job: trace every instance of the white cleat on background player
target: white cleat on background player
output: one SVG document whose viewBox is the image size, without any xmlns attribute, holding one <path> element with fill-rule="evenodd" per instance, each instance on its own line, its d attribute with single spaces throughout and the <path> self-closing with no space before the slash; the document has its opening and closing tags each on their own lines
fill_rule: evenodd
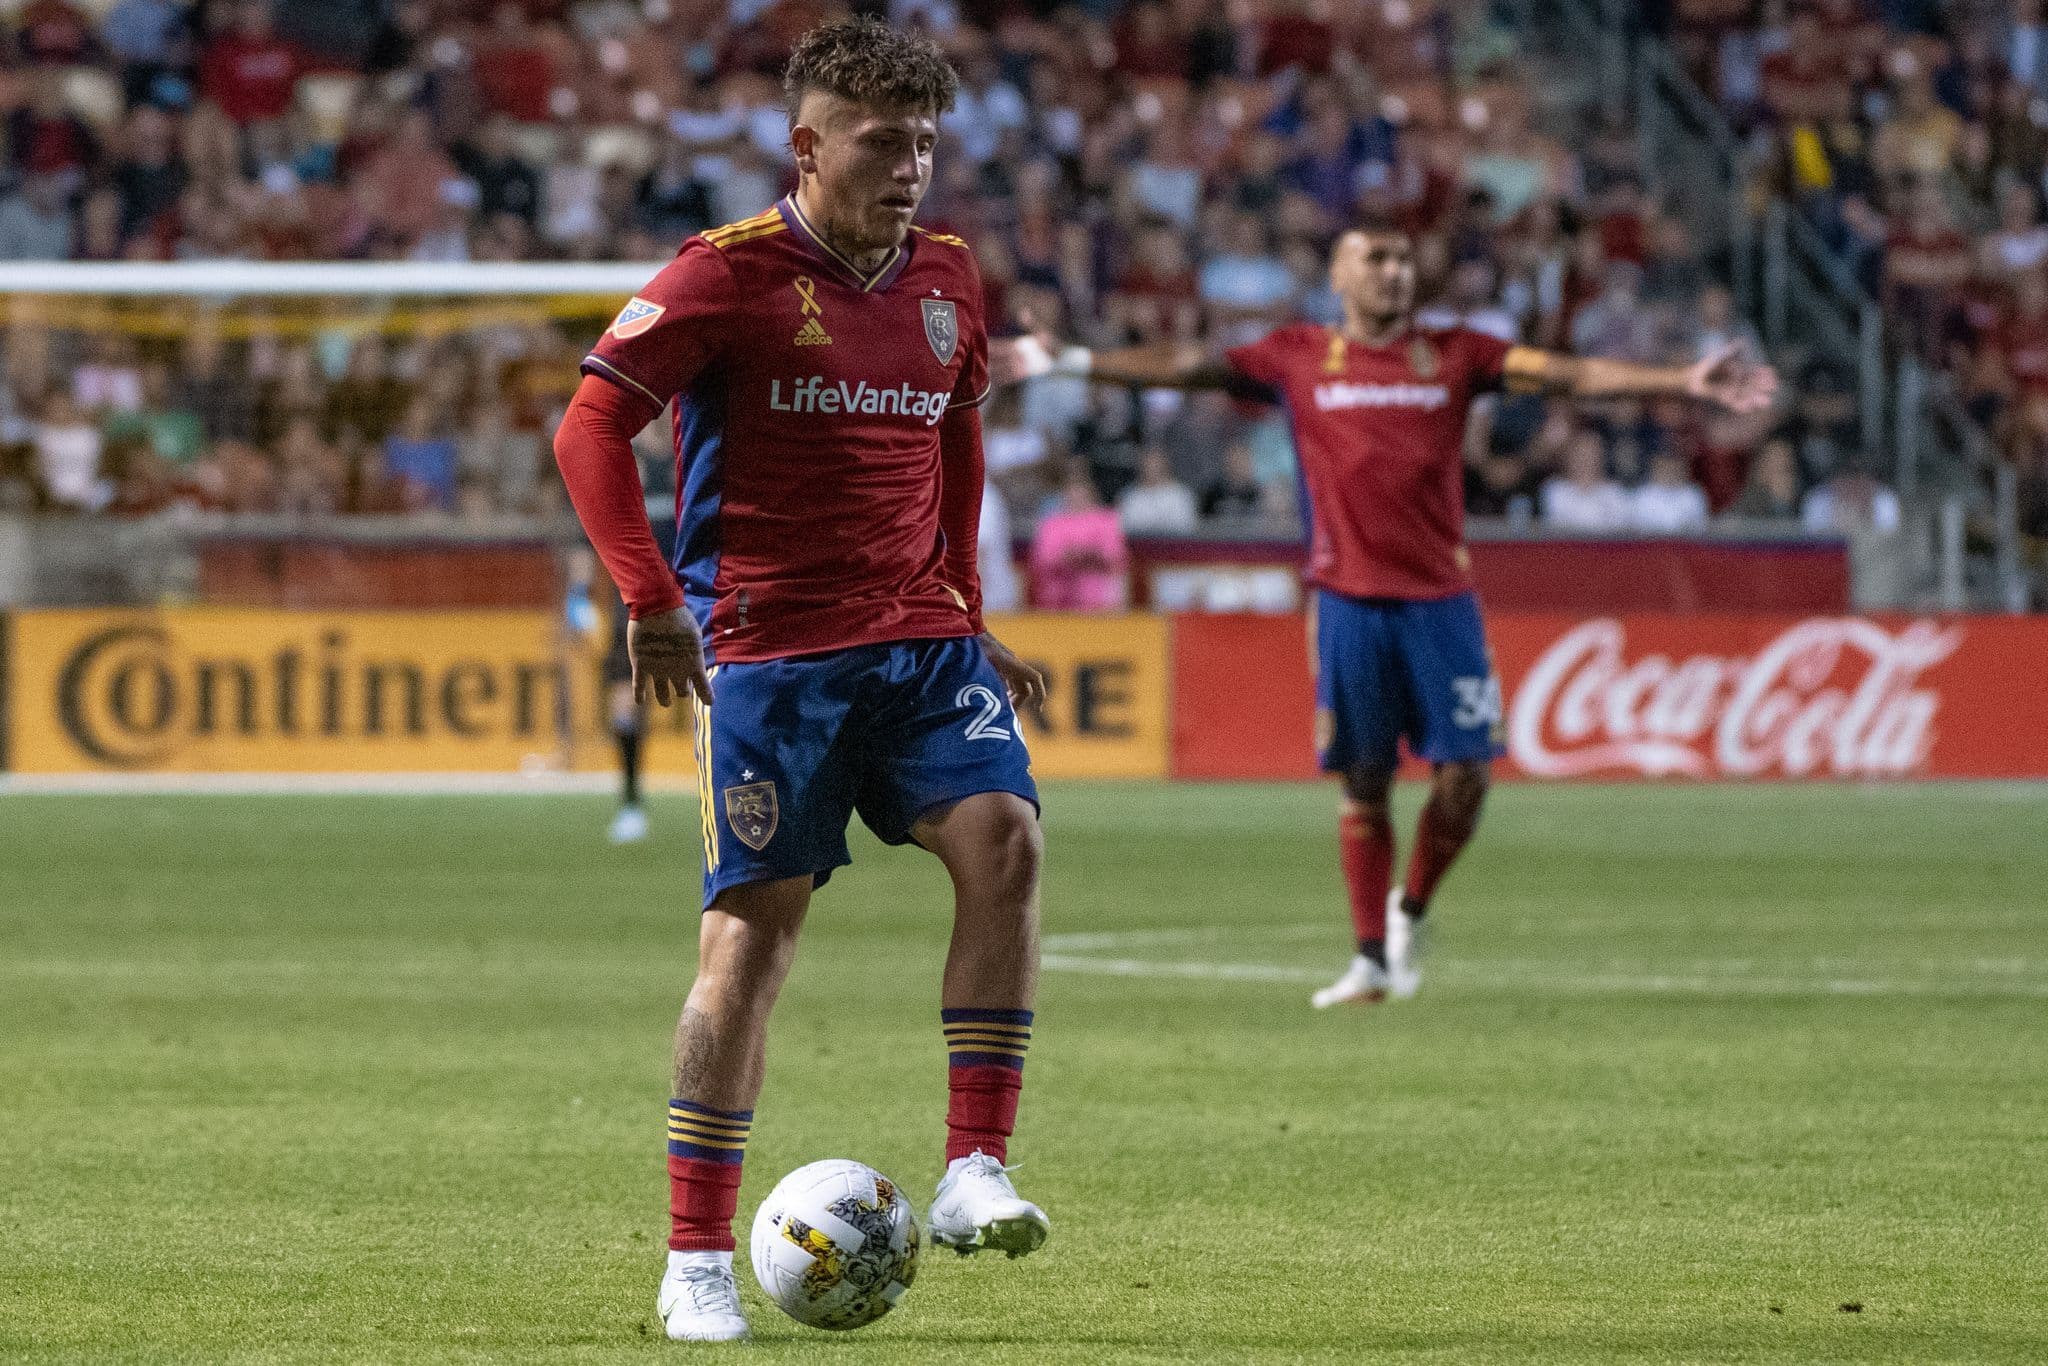
<svg viewBox="0 0 2048 1366">
<path fill-rule="evenodd" d="M 1395 999 L 1412 999 L 1419 991 L 1421 975 L 1418 963 L 1422 935 L 1420 923 L 1402 908 L 1403 892 L 1397 887 L 1389 895 L 1386 917 L 1385 950 L 1387 962 L 1386 971 L 1388 994 Z"/>
<path fill-rule="evenodd" d="M 1328 987 L 1316 991 L 1311 998 L 1312 1007 L 1322 1009 L 1348 1003 L 1366 1004 L 1379 1002 L 1386 997 L 1389 987 L 1387 969 L 1362 954 L 1356 954 L 1343 975 Z"/>
<path fill-rule="evenodd" d="M 1002 1163 L 978 1151 L 949 1163 L 930 1208 L 928 1226 L 934 1245 L 952 1247 L 963 1256 L 985 1250 L 1000 1251 L 1015 1259 L 1039 1248 L 1049 1235 L 1049 1220 L 1041 1208 L 1019 1197 Z"/>
<path fill-rule="evenodd" d="M 668 1339 L 680 1341 L 735 1341 L 747 1338 L 750 1332 L 741 1307 L 730 1252 L 671 1252 L 656 1302 Z"/>
<path fill-rule="evenodd" d="M 608 837 L 613 844 L 625 844 L 639 842 L 647 838 L 649 831 L 648 819 L 643 809 L 636 804 L 620 808 L 609 828 Z"/>
</svg>

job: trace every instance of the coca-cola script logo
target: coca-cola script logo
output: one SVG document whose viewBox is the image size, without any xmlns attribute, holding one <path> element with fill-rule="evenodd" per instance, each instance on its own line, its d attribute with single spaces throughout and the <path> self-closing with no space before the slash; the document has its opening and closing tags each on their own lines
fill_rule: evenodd
<svg viewBox="0 0 2048 1366">
<path fill-rule="evenodd" d="M 1940 698 L 1934 690 L 1914 686 L 1920 675 L 1955 651 L 1963 631 L 1917 620 L 1894 632 L 1877 623 L 1852 617 L 1801 621 L 1748 658 L 1649 655 L 1629 663 L 1623 624 L 1613 619 L 1589 620 L 1555 641 L 1533 665 L 1515 694 L 1510 714 L 1509 753 L 1532 776 L 1571 777 L 1606 771 L 1630 771 L 1652 776 L 1899 776 L 1916 772 L 1928 758 Z"/>
</svg>

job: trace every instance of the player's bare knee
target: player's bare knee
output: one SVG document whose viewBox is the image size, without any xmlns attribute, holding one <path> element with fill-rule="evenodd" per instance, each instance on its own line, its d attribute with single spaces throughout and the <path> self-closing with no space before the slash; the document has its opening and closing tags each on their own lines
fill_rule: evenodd
<svg viewBox="0 0 2048 1366">
<path fill-rule="evenodd" d="M 1033 907 L 1043 854 L 1043 837 L 1034 811 L 1021 801 L 995 812 L 982 833 L 981 846 L 972 862 L 972 873 L 959 879 L 962 906 L 978 908 L 984 914 L 1009 920 Z"/>
<path fill-rule="evenodd" d="M 1342 773 L 1341 778 L 1344 810 L 1375 823 L 1389 819 L 1393 775 L 1391 771 L 1374 768 L 1355 768 Z"/>
<path fill-rule="evenodd" d="M 792 962 L 809 894 L 806 886 L 800 895 L 778 884 L 755 884 L 728 890 L 707 909 L 700 944 L 698 982 L 726 994 L 749 997 L 764 993 L 772 997 Z"/>
</svg>

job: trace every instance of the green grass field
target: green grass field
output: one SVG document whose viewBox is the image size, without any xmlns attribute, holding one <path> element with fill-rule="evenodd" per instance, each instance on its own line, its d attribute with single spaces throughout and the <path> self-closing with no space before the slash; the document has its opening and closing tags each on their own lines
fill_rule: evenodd
<svg viewBox="0 0 2048 1366">
<path fill-rule="evenodd" d="M 1055 1220 L 1046 1251 L 1020 1263 L 932 1256 L 895 1315 L 852 1337 L 800 1330 L 747 1289 L 756 1342 L 697 1355 L 767 1361 L 2043 1361 L 2048 1350 L 2048 788 L 1505 788 L 1441 900 L 1429 984 L 1416 1003 L 1313 1014 L 1305 998 L 1345 957 L 1329 793 L 1301 787 L 1056 786 L 1048 795 L 1047 967 L 1017 1146 L 1021 1185 Z M 196 797 L 0 796 L 0 1359 L 11 1361 L 599 1361 L 679 1358 L 651 1311 L 665 1228 L 662 1139 L 668 1035 L 694 959 L 695 799 L 659 799 L 653 843 L 610 849 L 601 797 Z M 855 866 L 821 895 L 776 1025 L 741 1214 L 787 1169 L 823 1155 L 867 1159 L 927 1199 L 938 1168 L 944 1078 L 935 996 L 946 909 L 935 863 L 860 839 Z"/>
</svg>

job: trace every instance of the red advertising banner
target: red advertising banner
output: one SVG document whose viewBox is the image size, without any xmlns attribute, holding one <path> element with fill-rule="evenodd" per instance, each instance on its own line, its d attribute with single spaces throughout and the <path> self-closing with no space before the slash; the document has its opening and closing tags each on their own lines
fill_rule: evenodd
<svg viewBox="0 0 2048 1366">
<path fill-rule="evenodd" d="M 1506 696 L 1504 773 L 1547 779 L 1755 779 L 2048 778 L 2048 619 L 2023 617 L 1702 615 L 1668 614 L 1576 616 L 1499 613 L 1489 619 L 1489 634 Z M 1176 777 L 1230 779 L 1312 777 L 1313 703 L 1304 626 L 1299 617 L 1189 617 L 1176 619 L 1172 771 Z"/>
<path fill-rule="evenodd" d="M 1585 537 L 1581 538 L 1474 540 L 1468 545 L 1474 580 L 1484 600 L 1496 611 L 1581 614 L 1678 612 L 1833 613 L 1849 609 L 1850 579 L 1846 545 L 1840 541 Z M 1206 605 L 1212 611 L 1289 609 L 1300 602 L 1297 589 L 1302 548 L 1286 543 L 1138 537 L 1130 545 L 1139 602 L 1164 610 Z M 1192 593 L 1204 577 L 1221 581 L 1221 593 Z"/>
</svg>

